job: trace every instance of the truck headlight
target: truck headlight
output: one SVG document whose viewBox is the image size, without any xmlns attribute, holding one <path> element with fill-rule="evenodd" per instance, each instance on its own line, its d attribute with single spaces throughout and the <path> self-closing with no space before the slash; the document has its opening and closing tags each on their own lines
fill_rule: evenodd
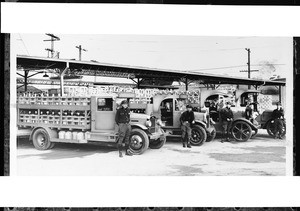
<svg viewBox="0 0 300 211">
<path fill-rule="evenodd" d="M 147 127 L 151 127 L 152 125 L 151 121 L 148 119 L 147 120 L 145 123 L 145 124 Z"/>
</svg>

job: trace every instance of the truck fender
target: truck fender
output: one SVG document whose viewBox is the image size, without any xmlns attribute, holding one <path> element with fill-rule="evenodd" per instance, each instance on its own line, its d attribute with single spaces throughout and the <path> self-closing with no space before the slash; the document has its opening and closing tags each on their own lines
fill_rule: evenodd
<svg viewBox="0 0 300 211">
<path fill-rule="evenodd" d="M 145 125 L 139 124 L 131 124 L 131 127 L 134 128 L 139 128 L 145 131 L 149 130 L 148 129 Z"/>
<path fill-rule="evenodd" d="M 248 123 L 253 130 L 257 130 L 258 129 L 250 120 L 243 118 L 236 118 L 238 119 L 233 119 L 235 120 L 231 123 L 233 123 L 237 121 L 242 121 Z"/>
<path fill-rule="evenodd" d="M 205 129 L 206 129 L 206 124 L 203 122 L 199 120 L 195 120 L 195 124 L 199 125 Z"/>
<path fill-rule="evenodd" d="M 58 134 L 56 130 L 51 129 L 47 127 L 35 127 L 31 132 L 29 139 L 31 141 L 32 141 L 32 137 L 35 131 L 40 128 L 46 130 L 49 135 L 51 141 L 52 138 L 57 138 L 58 136 Z"/>
</svg>

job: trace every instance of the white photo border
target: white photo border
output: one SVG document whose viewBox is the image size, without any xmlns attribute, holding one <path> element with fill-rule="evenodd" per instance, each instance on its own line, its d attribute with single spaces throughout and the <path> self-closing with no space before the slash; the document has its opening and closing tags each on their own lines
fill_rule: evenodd
<svg viewBox="0 0 300 211">
<path fill-rule="evenodd" d="M 25 207 L 39 206 L 44 207 L 141 207 L 150 206 L 203 207 L 236 207 L 299 206 L 300 202 L 296 191 L 300 188 L 299 178 L 290 176 L 280 177 L 160 177 L 48 177 L 16 177 L 16 140 L 11 134 L 10 157 L 10 177 L 1 178 L 0 183 L 3 190 L 0 195 L 1 201 L 0 205 L 6 207 L 14 206 Z M 253 6 L 247 7 L 237 6 L 157 5 L 126 5 L 96 4 L 73 4 L 1 3 L 1 11 L 2 33 L 46 33 L 46 32 L 71 34 L 124 34 L 169 35 L 224 36 L 286 36 L 291 37 L 300 35 L 300 29 L 297 25 L 300 18 L 300 10 L 296 7 L 285 7 Z M 287 111 L 287 118 L 293 119 L 293 84 L 292 67 L 290 67 L 290 75 L 287 79 L 287 103 L 290 107 Z M 16 108 L 11 106 L 11 129 L 16 128 Z M 14 74 L 11 74 L 11 103 L 16 96 Z M 125 185 L 131 182 L 136 182 L 144 187 L 136 191 Z M 11 69 L 16 69 L 15 56 L 12 42 L 11 49 Z M 288 144 L 292 144 L 293 137 L 291 131 L 288 130 L 287 138 Z M 292 146 L 287 152 L 287 157 L 291 158 Z M 55 11 L 55 17 L 46 14 L 50 11 Z M 294 128 L 290 120 L 287 124 L 287 128 Z M 288 165 L 287 170 L 292 172 L 292 167 Z M 190 197 L 182 197 L 183 194 Z"/>
</svg>

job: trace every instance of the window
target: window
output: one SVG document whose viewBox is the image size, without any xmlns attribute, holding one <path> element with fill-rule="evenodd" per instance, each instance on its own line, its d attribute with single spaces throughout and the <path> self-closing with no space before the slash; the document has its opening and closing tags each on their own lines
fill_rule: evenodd
<svg viewBox="0 0 300 211">
<path fill-rule="evenodd" d="M 97 105 L 98 111 L 112 111 L 113 109 L 113 102 L 112 98 L 98 98 L 97 101 Z"/>
<path fill-rule="evenodd" d="M 177 98 L 179 99 L 175 100 L 175 110 L 178 111 L 184 111 L 186 108 L 186 103 L 187 105 L 186 99 L 182 98 Z"/>
</svg>

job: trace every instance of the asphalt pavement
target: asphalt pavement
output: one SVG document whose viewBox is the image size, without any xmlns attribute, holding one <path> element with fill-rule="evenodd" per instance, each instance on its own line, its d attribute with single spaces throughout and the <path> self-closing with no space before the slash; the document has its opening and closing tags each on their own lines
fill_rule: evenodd
<svg viewBox="0 0 300 211">
<path fill-rule="evenodd" d="M 118 157 L 118 152 L 114 147 L 86 144 L 73 144 L 57 143 L 53 149 L 44 151 L 36 150 L 26 137 L 18 138 L 17 153 L 17 174 L 23 176 L 28 175 L 41 176 L 43 175 L 52 176 L 128 176 L 132 175 L 137 176 L 226 176 L 232 176 L 281 176 L 286 174 L 286 144 L 285 140 L 274 139 L 267 134 L 265 130 L 261 130 L 256 137 L 246 142 L 227 142 L 221 143 L 218 137 L 213 141 L 204 143 L 202 146 L 195 146 L 191 148 L 183 148 L 179 139 L 168 140 L 166 144 L 160 149 L 150 149 L 141 155 Z"/>
</svg>

